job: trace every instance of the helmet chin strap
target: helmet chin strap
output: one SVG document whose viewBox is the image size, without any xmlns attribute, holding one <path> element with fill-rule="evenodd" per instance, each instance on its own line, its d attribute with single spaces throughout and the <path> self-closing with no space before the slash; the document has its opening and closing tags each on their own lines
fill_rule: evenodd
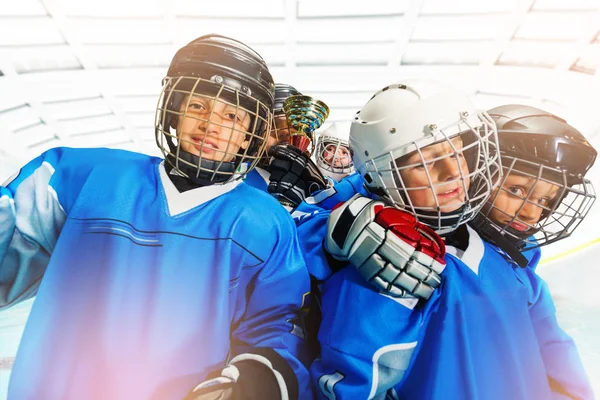
<svg viewBox="0 0 600 400">
<path fill-rule="evenodd" d="M 440 228 L 439 234 L 443 236 L 452 232 L 446 230 L 456 226 L 460 220 L 462 215 L 466 213 L 470 210 L 470 205 L 464 204 L 459 208 L 452 212 L 442 212 L 419 210 L 419 214 L 417 217 L 419 221 L 428 225 L 435 229 Z"/>
<path fill-rule="evenodd" d="M 523 244 L 523 240 L 512 240 L 502 234 L 496 225 L 479 213 L 470 223 L 471 225 L 483 239 L 495 245 L 505 252 L 513 261 L 521 267 L 526 267 L 529 262 L 525 256 L 524 257 L 520 250 L 519 243 Z"/>
<path fill-rule="evenodd" d="M 232 162 L 224 162 L 201 159 L 197 156 L 183 150 L 179 148 L 179 162 L 175 157 L 173 152 L 167 156 L 167 163 L 170 164 L 168 171 L 170 176 L 175 175 L 170 172 L 175 168 L 178 173 L 177 175 L 184 177 L 189 181 L 191 187 L 201 187 L 225 182 L 232 177 L 236 163 Z M 201 169 L 196 168 L 199 164 Z M 182 159 L 188 163 L 181 162 Z"/>
</svg>

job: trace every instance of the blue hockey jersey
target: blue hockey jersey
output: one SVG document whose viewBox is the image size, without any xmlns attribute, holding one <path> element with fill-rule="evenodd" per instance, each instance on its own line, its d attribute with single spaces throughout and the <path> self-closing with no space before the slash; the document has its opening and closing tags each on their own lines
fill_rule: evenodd
<svg viewBox="0 0 600 400">
<path fill-rule="evenodd" d="M 306 199 L 291 213 L 297 226 L 301 249 L 306 259 L 312 263 L 309 267 L 311 275 L 318 281 L 324 280 L 331 274 L 331 270 L 324 253 L 322 242 L 327 232 L 327 220 L 329 216 L 329 211 L 339 203 L 344 202 L 348 200 L 357 193 L 367 196 L 368 194 L 364 186 L 364 182 L 362 176 L 357 172 L 346 177 L 332 187 L 321 191 Z"/>
<path fill-rule="evenodd" d="M 268 193 L 268 189 L 269 179 L 270 173 L 267 171 L 259 167 L 256 167 L 245 175 L 244 182 L 249 185 L 257 189 Z"/>
<path fill-rule="evenodd" d="M 193 387 L 206 379 L 209 373 L 221 370 L 232 357 L 270 347 L 286 360 L 296 373 L 300 398 L 311 398 L 308 372 L 299 360 L 302 344 L 292 323 L 309 289 L 309 278 L 298 245 L 293 220 L 272 197 L 239 182 L 178 192 L 167 175 L 161 159 L 118 150 L 58 148 L 50 150 L 26 165 L 0 192 L 0 306 L 6 307 L 37 294 L 16 358 L 9 386 L 10 399 L 180 399 Z"/>
<path fill-rule="evenodd" d="M 296 222 L 304 216 L 310 215 L 316 211 L 321 209 L 330 210 L 337 204 L 348 200 L 357 193 L 367 196 L 368 194 L 365 188 L 362 176 L 358 173 L 354 173 L 345 177 L 331 187 L 315 193 L 311 196 L 306 198 L 296 209 L 292 215 Z"/>
<path fill-rule="evenodd" d="M 354 268 L 346 267 L 331 275 L 321 244 L 329 212 L 323 209 L 301 220 L 298 229 L 309 272 L 325 279 L 322 285 L 322 322 L 318 334 L 322 354 L 311 366 L 311 376 L 321 399 L 507 399 L 594 398 L 574 342 L 558 325 L 553 302 L 546 285 L 533 269 L 539 258 L 539 250 L 528 254 L 531 265 L 525 268 L 516 267 L 495 247 L 482 241 L 474 230 L 469 229 L 469 245 L 465 252 L 449 246 L 442 283 L 427 302 L 392 297 L 378 292 L 366 282 Z M 308 237 L 310 229 L 320 237 Z"/>
</svg>

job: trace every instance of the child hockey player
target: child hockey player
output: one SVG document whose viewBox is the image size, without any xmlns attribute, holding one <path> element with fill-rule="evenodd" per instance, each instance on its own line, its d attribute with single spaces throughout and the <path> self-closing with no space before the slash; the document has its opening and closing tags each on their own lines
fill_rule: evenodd
<svg viewBox="0 0 600 400">
<path fill-rule="evenodd" d="M 274 115 L 275 127 L 267 142 L 267 148 L 257 167 L 247 175 L 246 183 L 261 190 L 266 191 L 277 198 L 287 211 L 291 211 L 307 196 L 316 191 L 322 190 L 327 187 L 327 181 L 322 175 L 319 170 L 309 157 L 290 144 L 291 135 L 295 133 L 295 129 L 289 125 L 283 109 L 284 101 L 291 96 L 301 94 L 292 86 L 285 84 L 277 84 L 275 90 L 275 96 Z"/>
<path fill-rule="evenodd" d="M 336 183 L 348 175 L 354 172 L 348 141 L 350 124 L 340 123 L 338 122 L 333 124 L 327 129 L 318 135 L 314 153 L 315 162 L 322 174 Z"/>
<path fill-rule="evenodd" d="M 37 294 L 18 352 L 9 384 L 9 399 L 145 399 L 182 398 L 191 390 L 191 399 L 311 398 L 307 371 L 299 360 L 302 349 L 292 323 L 309 289 L 309 279 L 290 217 L 272 197 L 242 183 L 241 177 L 256 165 L 271 130 L 274 83 L 263 59 L 253 49 L 233 39 L 213 34 L 200 37 L 177 51 L 170 65 L 156 112 L 156 140 L 165 160 L 120 150 L 58 148 L 49 150 L 23 167 L 18 174 L 0 187 L 0 297 L 3 308 Z"/>
<path fill-rule="evenodd" d="M 255 168 L 246 175 L 245 180 L 246 183 L 260 190 L 267 192 L 270 177 L 270 173 L 267 169 L 272 158 L 268 155 L 271 148 L 276 145 L 284 145 L 290 143 L 291 134 L 295 132 L 294 128 L 288 125 L 286 116 L 283 110 L 283 103 L 288 97 L 302 94 L 296 89 L 290 85 L 279 83 L 275 84 L 273 115 L 274 125 L 268 138 L 265 150 L 256 168 Z"/>
<path fill-rule="evenodd" d="M 394 102 L 392 97 L 373 104 L 373 98 L 363 109 L 351 132 L 351 146 L 357 156 L 354 161 L 370 189 L 380 198 L 412 212 L 410 216 L 385 207 L 384 203 L 355 197 L 331 213 L 325 245 L 328 252 L 338 260 L 349 260 L 356 269 L 344 268 L 323 283 L 323 322 L 319 334 L 322 350 L 321 356 L 313 365 L 311 372 L 322 396 L 329 398 L 354 398 L 359 390 L 362 398 L 445 398 L 524 399 L 562 396 L 589 399 L 592 395 L 574 346 L 557 325 L 552 302 L 543 283 L 530 268 L 519 268 L 496 247 L 482 241 L 472 229 L 456 224 L 456 219 L 475 208 L 459 206 L 460 216 L 454 215 L 444 196 L 460 194 L 460 185 L 451 185 L 456 179 L 443 179 L 443 153 L 400 138 L 393 144 L 389 138 L 390 124 L 403 118 L 414 121 L 413 128 L 420 132 L 432 125 L 430 121 L 460 103 L 440 96 L 437 101 L 406 85 L 418 98 L 411 103 Z M 423 222 L 445 235 L 446 249 L 444 278 L 439 289 L 433 292 L 427 283 L 440 280 L 427 269 L 441 271 L 444 243 L 422 226 Z M 483 175 L 470 175 L 468 193 L 490 187 L 490 181 Z M 455 145 L 451 152 L 459 165 L 463 163 Z M 479 157 L 491 157 L 496 151 L 489 147 Z M 419 303 L 407 293 L 424 298 L 431 296 L 428 301 Z M 457 167 L 451 175 L 465 177 L 465 171 Z M 366 281 L 386 290 L 377 294 Z M 419 183 L 421 174 L 426 174 L 429 185 Z M 491 178 L 499 177 L 497 171 L 489 170 Z M 406 137 L 414 130 L 401 130 Z M 351 338 L 340 333 L 350 330 Z M 426 209 L 433 204 L 437 210 Z"/>
<path fill-rule="evenodd" d="M 494 120 L 498 129 L 504 173 L 502 184 L 492 195 L 473 225 L 481 236 L 492 242 L 502 241 L 518 250 L 524 251 L 533 250 L 569 236 L 587 215 L 595 199 L 595 194 L 591 182 L 583 177 L 595 161 L 596 152 L 579 131 L 557 116 L 542 110 L 527 105 L 504 105 L 487 111 Z"/>
</svg>

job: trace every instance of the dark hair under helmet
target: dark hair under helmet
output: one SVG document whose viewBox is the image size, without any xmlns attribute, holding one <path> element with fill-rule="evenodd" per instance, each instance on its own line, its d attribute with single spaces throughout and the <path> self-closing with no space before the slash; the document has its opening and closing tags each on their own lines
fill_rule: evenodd
<svg viewBox="0 0 600 400">
<path fill-rule="evenodd" d="M 156 141 L 170 167 L 193 183 L 201 186 L 226 182 L 240 178 L 255 166 L 265 146 L 267 137 L 272 127 L 272 111 L 274 99 L 274 82 L 265 62 L 259 54 L 246 45 L 234 39 L 215 34 L 200 36 L 177 51 L 168 69 L 167 76 L 163 81 L 163 88 L 156 112 L 155 129 Z M 232 136 L 235 131 L 243 133 L 248 144 L 245 149 L 241 148 L 234 153 L 227 153 L 221 150 L 215 152 L 223 157 L 218 160 L 210 160 L 205 157 L 187 152 L 181 147 L 180 132 L 176 132 L 181 117 L 199 120 L 198 123 L 211 124 L 230 131 Z M 206 99 L 214 104 L 224 103 L 251 116 L 248 131 L 208 121 L 213 117 L 213 109 L 208 110 L 206 118 L 194 117 L 188 107 L 192 96 Z M 224 160 L 233 156 L 233 160 Z"/>
<path fill-rule="evenodd" d="M 579 131 L 557 116 L 534 107 L 523 105 L 504 105 L 487 111 L 496 123 L 504 173 L 503 181 L 497 191 L 490 198 L 487 206 L 483 208 L 474 225 L 483 236 L 489 239 L 486 230 L 499 232 L 515 247 L 520 250 L 527 250 L 554 242 L 569 236 L 584 218 L 595 200 L 595 194 L 591 182 L 583 177 L 595 162 L 597 152 Z M 517 219 L 519 214 L 527 202 L 533 204 L 529 199 L 537 182 L 546 182 L 560 187 L 557 194 L 546 206 L 537 204 L 542 210 L 538 223 L 529 224 L 525 231 L 515 229 L 511 226 Z M 503 186 L 508 176 L 514 174 L 530 178 L 531 188 L 523 199 L 523 203 L 515 216 L 509 215 L 495 205 L 496 198 L 501 191 L 508 191 Z M 493 209 L 506 216 L 507 221 L 503 223 L 495 222 L 489 217 Z M 521 229 L 525 223 L 519 219 Z"/>
</svg>

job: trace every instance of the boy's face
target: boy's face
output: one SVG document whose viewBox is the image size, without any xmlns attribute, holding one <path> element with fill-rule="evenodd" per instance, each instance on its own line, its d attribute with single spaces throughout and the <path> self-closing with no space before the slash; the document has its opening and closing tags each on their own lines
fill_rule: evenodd
<svg viewBox="0 0 600 400">
<path fill-rule="evenodd" d="M 333 143 L 326 146 L 324 150 L 322 155 L 323 159 L 326 163 L 334 168 L 345 168 L 350 165 L 351 161 L 351 156 L 348 148 L 342 144 L 338 145 Z"/>
<path fill-rule="evenodd" d="M 450 140 L 456 149 L 456 153 L 448 141 L 438 143 L 422 148 L 423 160 L 417 151 L 402 159 L 400 167 L 410 166 L 399 171 L 406 188 L 412 188 L 423 187 L 423 189 L 409 190 L 408 195 L 413 206 L 418 207 L 436 208 L 436 196 L 441 212 L 445 213 L 455 211 L 464 205 L 466 197 L 465 190 L 469 188 L 470 183 L 468 166 L 462 151 L 463 147 L 462 139 L 458 136 Z M 461 170 L 464 178 L 464 186 L 461 177 Z"/>
<path fill-rule="evenodd" d="M 489 211 L 488 217 L 493 221 L 502 226 L 509 226 L 516 231 L 525 232 L 529 230 L 540 220 L 544 207 L 548 208 L 559 192 L 559 186 L 536 178 L 515 173 L 511 173 L 505 179 L 503 185 L 494 192 L 490 198 L 493 202 L 493 206 Z"/>
<path fill-rule="evenodd" d="M 251 118 L 249 114 L 244 110 L 220 101 L 193 94 L 188 105 L 188 96 L 182 101 L 179 112 L 183 114 L 178 119 L 177 131 L 181 148 L 185 151 L 208 160 L 230 162 L 234 160 L 240 149 L 246 149 L 249 143 L 246 139 L 246 134 L 249 130 Z"/>
<path fill-rule="evenodd" d="M 296 133 L 297 131 L 294 127 L 288 126 L 287 119 L 285 115 L 277 115 L 275 117 L 276 131 L 274 128 L 271 132 L 271 134 L 267 140 L 267 151 L 272 145 L 283 144 L 289 144 L 291 135 Z"/>
</svg>

